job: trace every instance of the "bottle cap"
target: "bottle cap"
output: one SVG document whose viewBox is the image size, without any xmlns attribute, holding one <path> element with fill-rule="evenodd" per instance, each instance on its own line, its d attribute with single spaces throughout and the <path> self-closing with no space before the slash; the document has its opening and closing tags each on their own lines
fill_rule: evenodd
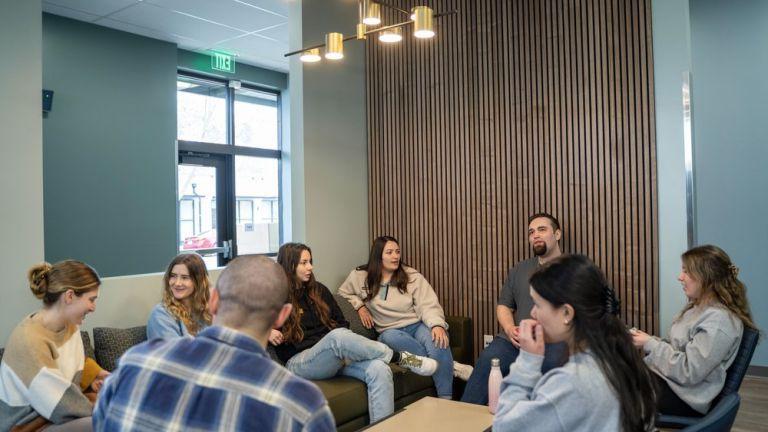
<svg viewBox="0 0 768 432">
<path fill-rule="evenodd" d="M 493 358 L 491 361 L 491 366 L 494 367 L 500 367 L 500 359 L 498 358 Z"/>
</svg>

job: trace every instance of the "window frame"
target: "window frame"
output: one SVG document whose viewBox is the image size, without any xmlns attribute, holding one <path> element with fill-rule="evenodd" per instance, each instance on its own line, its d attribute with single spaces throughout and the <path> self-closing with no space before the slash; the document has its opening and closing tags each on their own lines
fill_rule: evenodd
<svg viewBox="0 0 768 432">
<path fill-rule="evenodd" d="M 249 82 L 240 81 L 240 88 L 272 94 L 276 97 L 277 123 L 277 140 L 278 150 L 253 147 L 237 146 L 235 139 L 235 94 L 237 89 L 231 85 L 233 81 L 183 69 L 177 69 L 177 83 L 182 77 L 224 86 L 226 90 L 226 143 L 212 143 L 177 139 L 177 167 L 183 155 L 206 155 L 225 158 L 225 177 L 227 196 L 222 199 L 216 198 L 217 210 L 224 200 L 227 207 L 227 220 L 224 224 L 227 228 L 219 239 L 232 239 L 232 258 L 225 258 L 219 257 L 219 265 L 224 265 L 230 260 L 238 256 L 237 227 L 238 202 L 235 187 L 235 156 L 245 156 L 276 160 L 278 168 L 277 172 L 278 204 L 278 221 L 279 244 L 283 244 L 283 213 L 284 200 L 283 185 L 283 170 L 282 95 L 280 91 Z M 278 251 L 259 254 L 275 257 Z M 177 214 L 177 237 L 179 232 L 179 219 Z M 177 239 L 177 249 L 180 243 L 181 239 Z"/>
</svg>

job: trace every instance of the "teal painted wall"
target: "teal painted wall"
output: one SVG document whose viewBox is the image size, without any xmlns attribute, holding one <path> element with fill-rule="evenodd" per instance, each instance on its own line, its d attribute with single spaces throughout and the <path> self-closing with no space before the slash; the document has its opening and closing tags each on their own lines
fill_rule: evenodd
<svg viewBox="0 0 768 432">
<path fill-rule="evenodd" d="M 55 91 L 53 110 L 43 121 L 43 148 L 45 239 L 45 256 L 48 261 L 75 258 L 88 262 L 104 276 L 109 276 L 160 271 L 176 253 L 176 206 L 175 202 L 176 118 L 175 94 L 177 51 L 175 45 L 52 15 L 43 14 L 43 87 Z"/>
<path fill-rule="evenodd" d="M 177 233 L 176 218 L 176 85 L 177 69 L 191 70 L 224 78 L 240 80 L 284 92 L 289 84 L 287 74 L 242 64 L 237 65 L 235 74 L 218 74 L 210 70 L 210 56 L 177 49 L 175 44 L 160 41 L 52 15 L 43 14 L 43 87 L 55 91 L 53 111 L 43 119 L 45 256 L 48 261 L 74 258 L 89 262 L 105 277 L 162 271 L 176 252 Z M 283 122 L 287 122 L 287 113 L 284 107 Z"/>
<path fill-rule="evenodd" d="M 768 82 L 765 75 L 768 70 L 768 2 L 761 0 L 740 0 L 725 2 L 714 0 L 691 0 L 691 41 L 693 65 L 693 86 L 694 137 L 698 230 L 698 244 L 712 243 L 721 246 L 741 269 L 740 277 L 746 283 L 753 313 L 760 328 L 768 330 L 768 273 L 765 266 L 768 261 L 768 201 L 765 194 L 768 189 L 768 170 L 764 167 L 768 157 Z M 768 366 L 768 345 L 763 341 L 758 347 L 752 365 Z"/>
<path fill-rule="evenodd" d="M 286 73 L 256 67 L 248 65 L 237 63 L 235 69 L 235 73 L 225 73 L 211 69 L 211 59 L 210 55 L 178 49 L 178 68 L 203 73 L 214 77 L 232 80 L 239 80 L 259 85 L 271 89 L 283 91 L 288 88 L 288 77 Z"/>
</svg>

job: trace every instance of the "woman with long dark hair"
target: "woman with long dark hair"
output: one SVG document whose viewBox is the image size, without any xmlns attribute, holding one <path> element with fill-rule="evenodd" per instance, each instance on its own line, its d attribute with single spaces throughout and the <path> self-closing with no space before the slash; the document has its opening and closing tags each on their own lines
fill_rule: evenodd
<svg viewBox="0 0 768 432">
<path fill-rule="evenodd" d="M 678 278 L 689 301 L 670 327 L 668 340 L 662 340 L 638 330 L 632 330 L 635 345 L 642 348 L 646 354 L 645 361 L 654 373 L 660 388 L 660 395 L 658 401 L 659 413 L 686 416 L 699 416 L 707 412 L 713 399 L 721 392 L 725 381 L 727 369 L 733 361 L 738 351 L 744 326 L 756 330 L 747 299 L 745 285 L 738 278 L 738 269 L 724 251 L 716 246 L 706 245 L 690 249 L 682 255 L 682 270 Z"/>
<path fill-rule="evenodd" d="M 501 394 L 493 425 L 494 430 L 602 431 L 643 431 L 653 428 L 655 408 L 653 380 L 622 321 L 617 316 L 619 305 L 614 292 L 607 284 L 602 272 L 586 257 L 578 255 L 566 255 L 553 260 L 531 276 L 530 283 L 534 306 L 531 312 L 532 319 L 522 321 L 520 327 L 520 354 L 502 383 Z M 566 342 L 569 348 L 569 358 L 567 363 L 542 375 L 541 367 L 544 357 L 545 343 Z"/>
<path fill-rule="evenodd" d="M 201 256 L 195 253 L 183 253 L 176 256 L 169 264 L 163 277 L 163 297 L 162 302 L 156 305 L 151 312 L 148 320 L 147 331 L 148 339 L 163 337 L 178 337 L 196 334 L 212 323 L 212 316 L 208 310 L 209 292 L 210 283 L 207 268 Z"/>
<path fill-rule="evenodd" d="M 272 330 L 269 339 L 279 358 L 292 373 L 305 378 L 317 380 L 329 378 L 339 374 L 355 378 L 367 383 L 369 416 L 372 423 L 391 414 L 394 410 L 394 392 L 392 374 L 388 362 L 395 361 L 421 375 L 430 375 L 430 370 L 411 366 L 417 361 L 421 363 L 421 359 L 410 359 L 411 354 L 395 352 L 385 345 L 352 332 L 332 294 L 323 284 L 314 279 L 312 253 L 309 247 L 300 243 L 288 243 L 281 246 L 278 252 L 277 262 L 283 267 L 290 282 L 289 299 L 293 307 L 290 315 L 281 328 Z"/>
<path fill-rule="evenodd" d="M 92 431 L 91 418 L 95 397 L 108 373 L 100 368 L 94 360 L 85 357 L 80 327 L 86 315 L 94 312 L 101 282 L 95 270 L 83 262 L 72 260 L 66 260 L 54 264 L 42 263 L 34 266 L 28 270 L 29 287 L 36 298 L 42 301 L 42 308 L 24 318 L 12 332 L 6 345 L 0 370 L 0 430 L 47 431 Z"/>
<path fill-rule="evenodd" d="M 357 311 L 364 326 L 368 328 L 374 327 L 380 333 L 379 340 L 395 350 L 408 352 L 437 361 L 437 369 L 433 376 L 438 397 L 452 399 L 454 368 L 465 365 L 454 364 L 450 348 L 444 312 L 432 287 L 422 274 L 403 263 L 399 242 L 394 237 L 382 236 L 375 239 L 370 251 L 368 263 L 353 270 L 337 292 L 349 301 Z"/>
</svg>

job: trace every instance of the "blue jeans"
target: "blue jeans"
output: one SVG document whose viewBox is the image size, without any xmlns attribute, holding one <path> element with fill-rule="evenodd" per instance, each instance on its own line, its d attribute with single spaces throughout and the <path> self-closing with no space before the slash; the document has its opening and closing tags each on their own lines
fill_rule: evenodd
<svg viewBox="0 0 768 432">
<path fill-rule="evenodd" d="M 516 359 L 520 351 L 510 341 L 496 336 L 493 340 L 480 354 L 477 360 L 472 373 L 466 385 L 461 401 L 475 404 L 488 405 L 488 381 L 491 368 L 491 360 L 499 357 L 502 376 L 506 377 L 509 372 L 510 366 Z M 553 368 L 562 366 L 568 359 L 568 349 L 566 343 L 546 344 L 544 360 L 541 373 L 545 373 Z"/>
<path fill-rule="evenodd" d="M 396 329 L 389 329 L 382 332 L 379 337 L 380 341 L 397 351 L 407 351 L 414 354 L 431 358 L 438 362 L 438 367 L 433 377 L 438 397 L 452 397 L 453 383 L 453 360 L 450 348 L 437 348 L 432 340 L 431 331 L 422 321 L 407 326 Z"/>
<path fill-rule="evenodd" d="M 314 380 L 328 379 L 338 374 L 355 378 L 364 382 L 367 386 L 369 414 L 371 423 L 394 413 L 394 390 L 392 372 L 388 364 L 393 354 L 392 350 L 384 344 L 374 341 L 357 334 L 346 328 L 337 328 L 328 333 L 314 346 L 291 357 L 286 364 L 286 368 L 295 374 L 304 378 Z"/>
</svg>

